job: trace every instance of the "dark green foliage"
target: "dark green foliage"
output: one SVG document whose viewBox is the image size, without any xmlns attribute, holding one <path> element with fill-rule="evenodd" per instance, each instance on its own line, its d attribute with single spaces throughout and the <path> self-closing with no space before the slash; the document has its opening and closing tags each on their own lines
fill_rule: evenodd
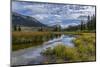
<svg viewBox="0 0 100 67">
<path fill-rule="evenodd" d="M 21 27 L 19 25 L 18 30 L 19 31 L 21 31 Z"/>
<path fill-rule="evenodd" d="M 55 25 L 53 31 L 56 31 L 60 32 L 62 30 L 60 25 L 57 25 L 56 27 Z"/>
<path fill-rule="evenodd" d="M 65 31 L 86 31 L 86 30 L 90 32 L 92 31 L 95 32 L 96 28 L 96 16 L 94 14 L 92 17 L 88 16 L 88 18 L 87 22 L 82 20 L 81 19 L 81 24 L 76 26 L 70 26 L 67 28 L 63 30 Z"/>
<path fill-rule="evenodd" d="M 17 26 L 15 25 L 13 27 L 15 32 L 16 30 L 17 32 Z"/>
</svg>

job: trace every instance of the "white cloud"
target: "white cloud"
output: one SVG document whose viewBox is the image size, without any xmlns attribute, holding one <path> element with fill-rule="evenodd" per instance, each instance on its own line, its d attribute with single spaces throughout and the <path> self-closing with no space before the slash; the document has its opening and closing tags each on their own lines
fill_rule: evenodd
<svg viewBox="0 0 100 67">
<path fill-rule="evenodd" d="M 44 14 L 35 14 L 37 15 L 32 15 L 32 17 L 33 17 L 40 20 L 44 20 L 49 17 L 48 15 Z"/>
<path fill-rule="evenodd" d="M 12 11 L 19 12 L 20 14 L 24 14 L 27 13 L 25 14 L 33 17 L 41 21 L 42 23 L 49 24 L 53 25 L 54 24 L 60 23 L 62 27 L 67 27 L 67 26 L 71 24 L 68 24 L 67 23 L 64 25 L 62 24 L 62 20 L 69 19 L 78 19 L 79 16 L 85 16 L 90 15 L 90 16 L 94 14 L 95 14 L 95 7 L 91 6 L 87 6 L 75 5 L 62 5 L 64 4 L 60 5 L 54 4 L 50 4 L 46 3 L 48 4 L 44 3 L 46 4 L 42 3 L 41 4 L 39 3 L 31 3 L 31 4 L 27 2 L 28 3 L 24 2 L 12 2 Z M 72 26 L 73 25 L 77 25 L 75 23 L 71 23 Z"/>
<path fill-rule="evenodd" d="M 69 26 L 79 25 L 76 23 L 70 23 L 68 24 L 60 24 L 62 28 L 67 28 Z"/>
</svg>

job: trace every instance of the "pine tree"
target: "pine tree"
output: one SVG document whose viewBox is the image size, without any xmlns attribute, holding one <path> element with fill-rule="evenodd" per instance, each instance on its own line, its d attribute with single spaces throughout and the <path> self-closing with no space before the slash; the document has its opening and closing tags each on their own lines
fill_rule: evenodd
<svg viewBox="0 0 100 67">
<path fill-rule="evenodd" d="M 81 30 L 85 29 L 84 28 L 84 24 L 83 26 L 84 23 L 81 19 Z"/>
<path fill-rule="evenodd" d="M 18 30 L 19 31 L 21 31 L 21 27 L 19 25 Z"/>
<path fill-rule="evenodd" d="M 14 25 L 14 31 L 17 31 L 17 27 L 18 26 Z"/>
</svg>

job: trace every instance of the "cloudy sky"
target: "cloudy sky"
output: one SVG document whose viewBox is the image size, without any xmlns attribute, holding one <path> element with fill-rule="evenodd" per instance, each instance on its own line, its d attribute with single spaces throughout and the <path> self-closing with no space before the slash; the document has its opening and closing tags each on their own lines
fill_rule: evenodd
<svg viewBox="0 0 100 67">
<path fill-rule="evenodd" d="M 75 25 L 80 24 L 80 20 L 86 20 L 88 15 L 91 16 L 94 14 L 95 14 L 95 7 L 93 6 L 87 6 L 77 5 L 61 4 L 55 4 L 45 3 L 29 2 L 23 2 L 13 1 L 12 4 L 12 11 L 15 12 L 16 12 L 20 14 L 27 15 L 35 18 L 39 20 L 40 21 L 42 22 L 40 23 L 46 24 L 50 26 L 52 25 L 59 24 L 63 27 L 68 27 L 70 25 Z"/>
</svg>

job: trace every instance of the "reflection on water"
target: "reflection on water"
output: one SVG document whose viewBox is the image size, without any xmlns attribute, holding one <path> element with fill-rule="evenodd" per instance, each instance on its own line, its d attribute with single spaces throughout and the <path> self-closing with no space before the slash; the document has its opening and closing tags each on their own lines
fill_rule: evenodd
<svg viewBox="0 0 100 67">
<path fill-rule="evenodd" d="M 32 57 L 34 56 L 34 57 L 40 56 L 41 51 L 45 50 L 46 48 L 50 47 L 53 48 L 54 46 L 57 46 L 59 44 L 65 45 L 70 47 L 74 47 L 74 44 L 72 43 L 72 39 L 74 39 L 74 37 L 63 35 L 61 37 L 58 38 L 54 38 L 55 39 L 49 40 L 49 41 L 43 43 L 44 44 L 35 48 L 32 52 L 29 52 L 29 53 L 25 54 L 24 56 L 28 58 L 30 57 L 31 58 L 31 55 Z M 26 56 L 25 55 L 26 55 Z"/>
<path fill-rule="evenodd" d="M 44 50 L 49 47 L 53 48 L 55 46 L 59 44 L 65 45 L 70 47 L 74 47 L 74 43 L 73 45 L 72 41 L 74 38 L 74 37 L 66 35 L 58 35 L 54 36 L 50 36 L 42 38 L 40 39 L 44 41 L 40 43 L 43 44 L 35 47 L 36 48 L 26 49 L 22 51 L 18 51 L 17 53 L 17 50 L 14 54 L 13 52 L 13 58 L 11 59 L 16 58 L 18 59 L 16 60 L 11 60 L 13 61 L 11 62 L 16 61 L 12 64 L 16 65 L 17 63 L 17 65 L 21 64 L 25 65 L 26 64 L 40 64 L 43 60 L 44 58 L 40 53 Z M 36 46 L 37 43 L 38 42 L 34 43 Z M 20 58 L 21 56 L 22 60 L 18 58 Z M 27 61 L 24 60 L 27 59 Z M 33 59 L 35 60 L 32 60 Z"/>
<path fill-rule="evenodd" d="M 26 37 L 28 36 L 16 37 L 14 37 L 12 38 L 13 42 L 12 40 L 13 46 L 12 44 L 13 49 L 12 47 L 13 50 L 24 49 L 29 47 L 33 47 L 40 46 L 45 42 L 50 41 L 48 40 L 53 40 L 54 38 L 58 38 L 62 35 L 60 34 L 50 34 L 46 35 L 36 35 L 29 37 L 31 36 Z"/>
</svg>

